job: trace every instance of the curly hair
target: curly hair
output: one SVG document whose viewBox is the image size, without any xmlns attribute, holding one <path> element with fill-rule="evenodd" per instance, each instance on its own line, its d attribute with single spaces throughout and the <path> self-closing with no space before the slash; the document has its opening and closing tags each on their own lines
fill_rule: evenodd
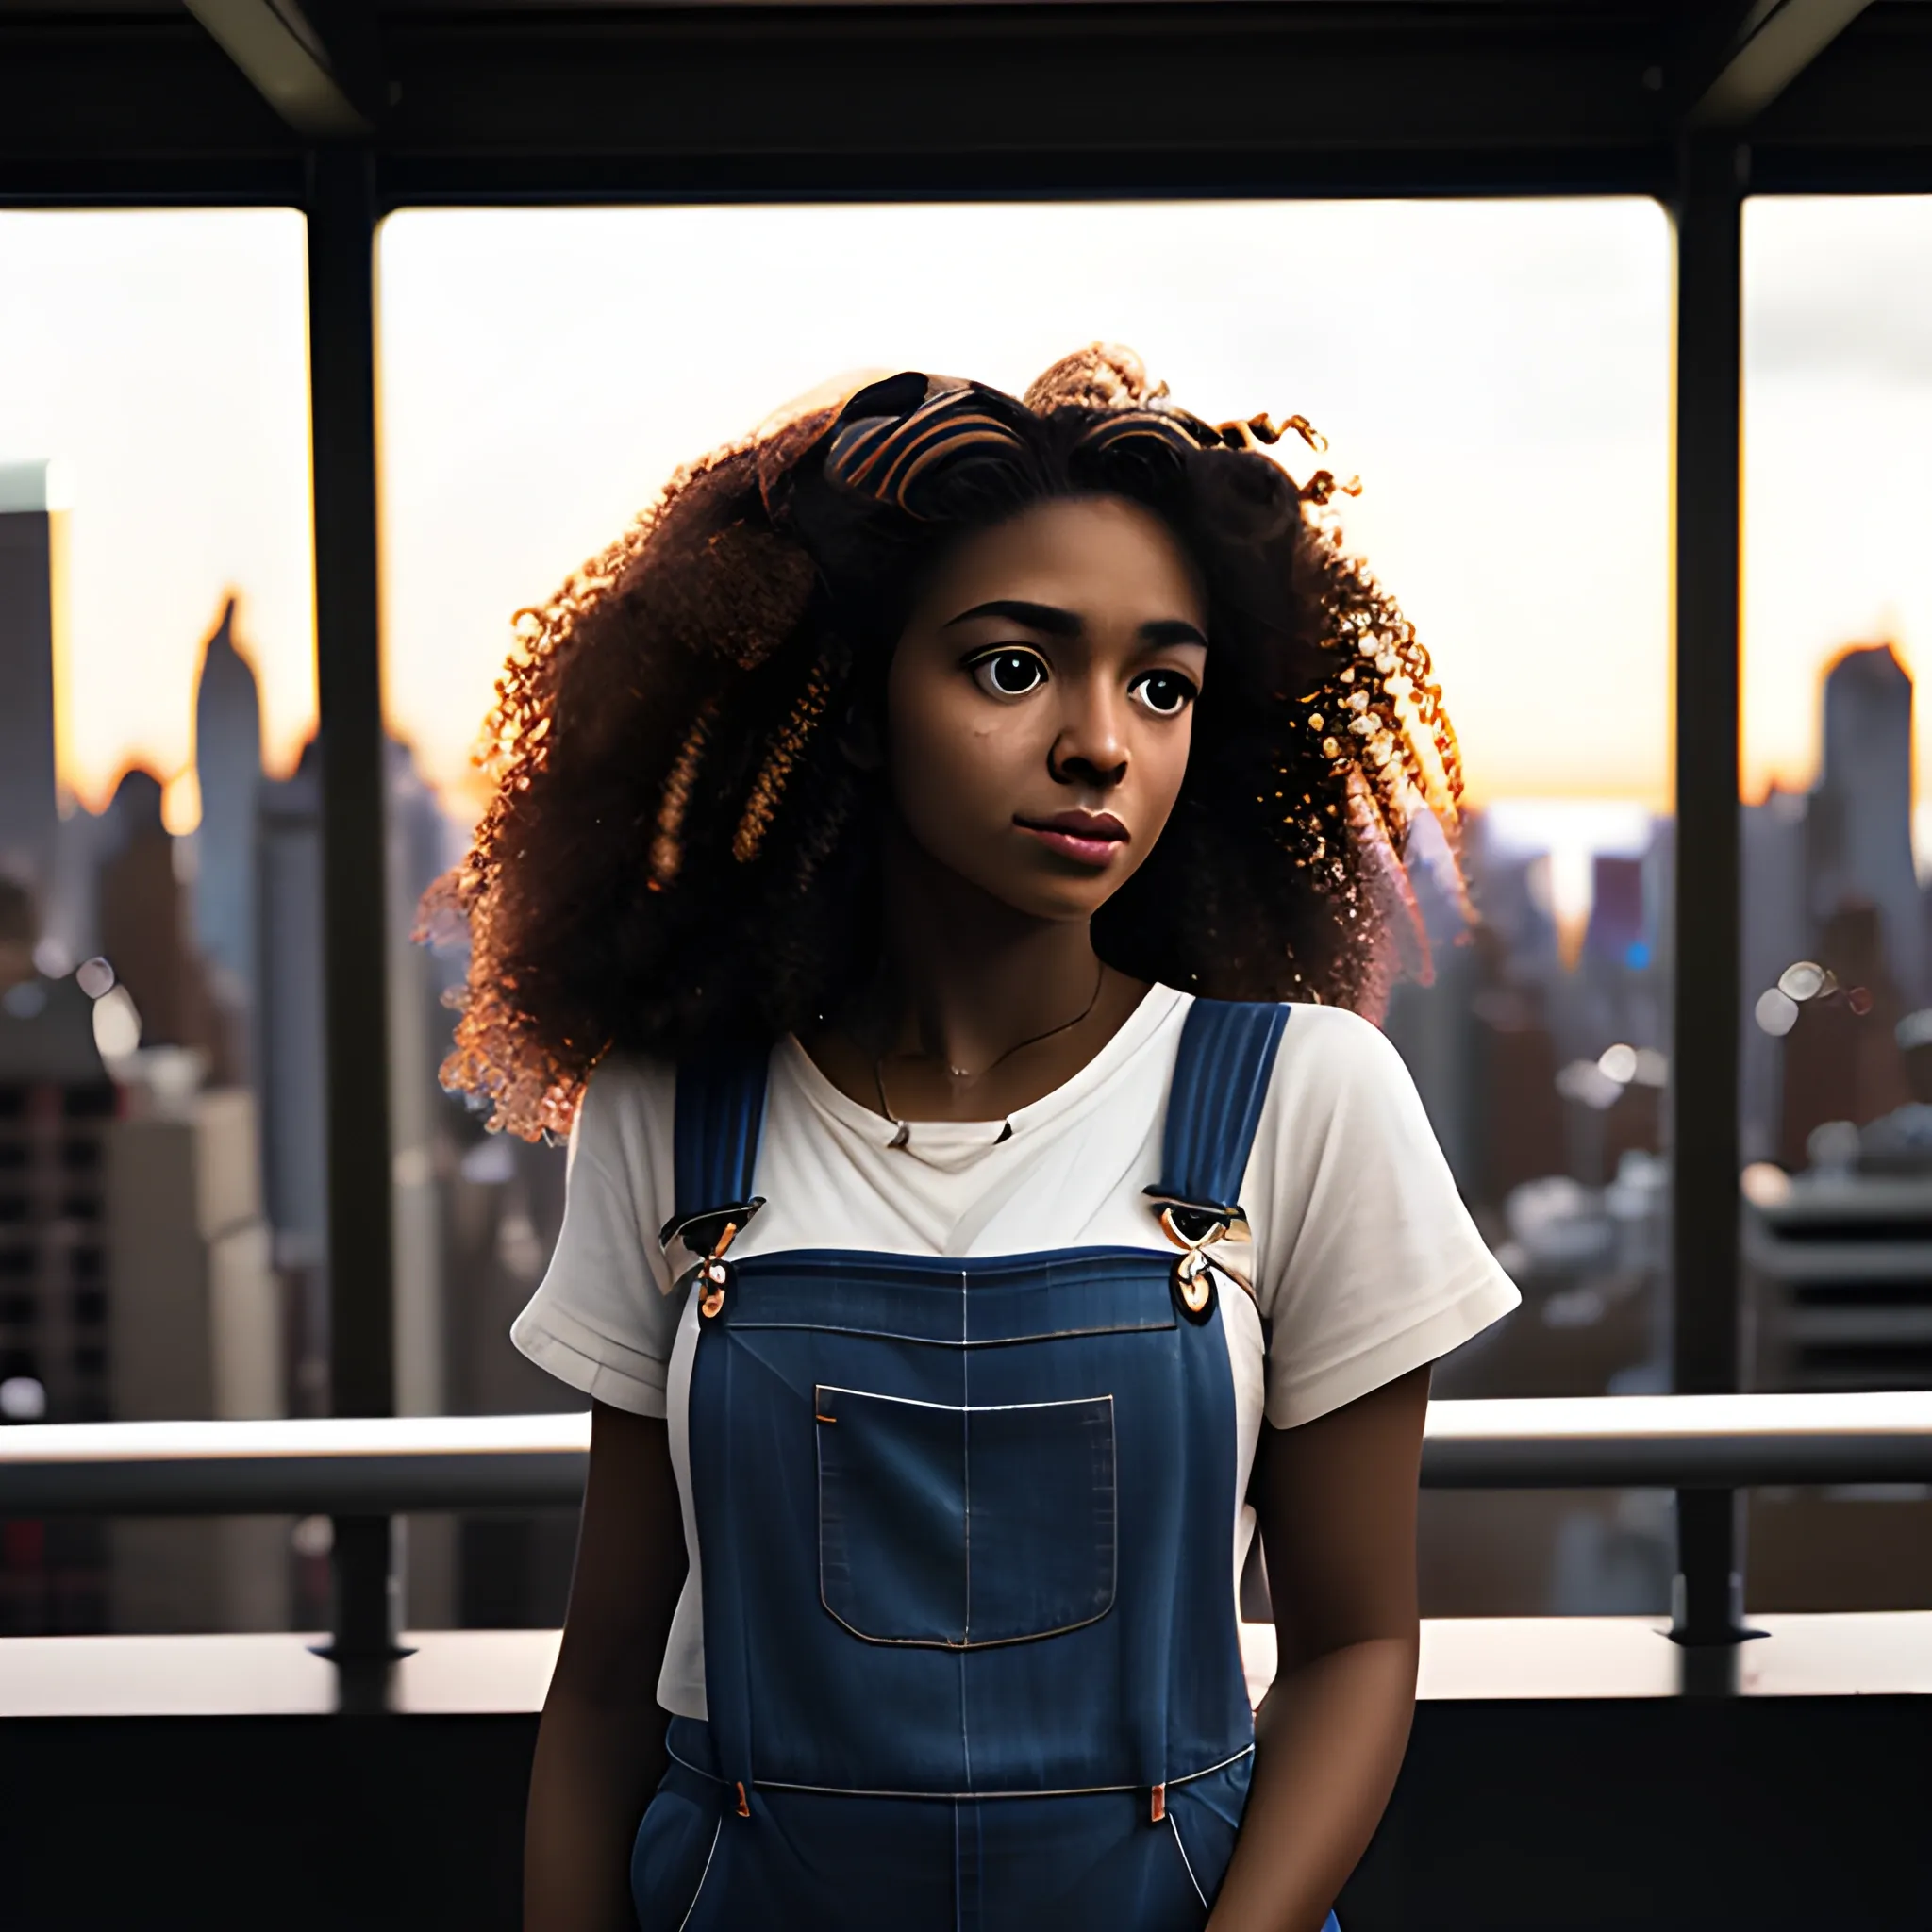
<svg viewBox="0 0 1932 1932">
<path fill-rule="evenodd" d="M 1330 1001 L 1374 1012 L 1387 990 L 1409 827 L 1431 812 L 1456 842 L 1461 769 L 1426 653 L 1397 608 L 1339 541 L 1326 470 L 1300 483 L 1260 447 L 1290 432 L 1324 446 L 1302 419 L 1209 425 L 1174 407 L 1128 352 L 1096 346 L 1057 364 L 1019 400 L 975 385 L 904 375 L 766 428 L 677 474 L 654 508 L 539 609 L 523 612 L 478 758 L 494 787 L 466 860 L 425 900 L 428 936 L 468 929 L 469 966 L 444 1082 L 491 1110 L 490 1125 L 530 1138 L 568 1129 L 591 1068 L 609 1050 L 673 1058 L 721 1037 L 775 1039 L 822 1016 L 877 959 L 882 780 L 841 751 L 843 723 L 882 702 L 885 665 L 921 584 L 948 546 L 1042 499 L 1115 493 L 1155 510 L 1192 559 L 1207 590 L 1211 671 L 1196 708 L 1191 758 L 1171 820 L 1147 861 L 1093 920 L 1095 949 L 1120 970 L 1216 997 Z"/>
</svg>

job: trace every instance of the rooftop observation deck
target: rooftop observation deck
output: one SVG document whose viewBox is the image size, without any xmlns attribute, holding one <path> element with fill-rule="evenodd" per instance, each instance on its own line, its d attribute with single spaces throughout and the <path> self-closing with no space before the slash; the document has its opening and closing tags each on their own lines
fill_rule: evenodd
<svg viewBox="0 0 1932 1932">
<path fill-rule="evenodd" d="M 371 260 L 376 221 L 404 205 L 1017 196 L 1656 194 L 1673 209 L 1677 255 L 1674 563 L 1676 848 L 1668 1134 L 1674 1152 L 1672 1399 L 1437 1406 L 1424 1480 L 1461 1487 L 1646 1485 L 1677 1491 L 1678 1618 L 1482 1619 L 1427 1624 L 1414 1742 L 1386 1823 L 1341 1905 L 1349 1932 L 1477 1928 L 1923 1928 L 1932 1923 L 1923 1816 L 1932 1785 L 1932 1616 L 1907 1611 L 1736 1620 L 1737 1492 L 1757 1484 L 1927 1484 L 1930 1395 L 1855 1395 L 1829 1408 L 1732 1394 L 1740 1386 L 1738 787 L 1740 712 L 1740 225 L 1745 194 L 1932 191 L 1932 7 L 1910 0 L 1155 0 L 1143 5 L 641 5 L 632 0 L 393 0 L 373 7 L 246 0 L 7 0 L 0 7 L 0 203 L 19 207 L 289 204 L 308 216 L 327 1036 L 345 1044 L 327 1063 L 332 1385 L 342 1416 L 381 1418 L 395 1407 L 390 1143 L 372 1094 L 384 1090 L 383 775 Z M 15 1639 L 0 1644 L 0 1924 L 21 1928 L 513 1927 L 523 1793 L 554 1631 L 414 1632 L 387 1658 L 391 1513 L 571 1500 L 582 1476 L 579 1423 L 498 1420 L 0 1430 L 0 1517 L 312 1510 L 336 1516 L 337 1664 L 300 1635 Z"/>
</svg>

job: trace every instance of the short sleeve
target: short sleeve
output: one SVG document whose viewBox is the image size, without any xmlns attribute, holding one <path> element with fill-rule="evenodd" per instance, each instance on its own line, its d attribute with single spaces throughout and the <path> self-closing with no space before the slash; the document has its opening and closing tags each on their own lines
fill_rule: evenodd
<svg viewBox="0 0 1932 1932">
<path fill-rule="evenodd" d="M 1390 1041 L 1372 1024 L 1339 1008 L 1295 1007 L 1283 1038 L 1242 1191 L 1256 1243 L 1252 1259 L 1255 1294 L 1267 1331 L 1266 1417 L 1277 1428 L 1310 1421 L 1450 1352 L 1518 1305 L 1520 1294 L 1485 1244 L 1462 1203 L 1407 1068 Z"/>
<path fill-rule="evenodd" d="M 642 1415 L 665 1415 L 667 1369 L 680 1311 L 667 1292 L 669 1276 L 657 1238 L 671 1197 L 675 1074 L 669 1069 L 616 1059 L 600 1065 L 591 1080 L 570 1138 L 564 1220 L 548 1269 L 535 1294 L 510 1329 L 513 1343 L 542 1369 L 595 1400 Z"/>
</svg>

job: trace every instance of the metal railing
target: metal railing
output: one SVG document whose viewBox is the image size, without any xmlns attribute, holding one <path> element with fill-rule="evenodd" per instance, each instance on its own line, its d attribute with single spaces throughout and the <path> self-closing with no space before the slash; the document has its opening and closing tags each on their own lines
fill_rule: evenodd
<svg viewBox="0 0 1932 1932">
<path fill-rule="evenodd" d="M 580 1501 L 588 1456 L 590 1417 L 580 1413 L 473 1417 L 21 1425 L 0 1429 L 0 1517 L 253 1514 L 392 1515 L 418 1511 L 574 1507 Z M 1424 1487 L 1453 1489 L 1648 1488 L 1734 1490 L 1750 1487 L 1932 1482 L 1932 1391 L 1437 1401 L 1429 1408 L 1422 1468 Z"/>
</svg>

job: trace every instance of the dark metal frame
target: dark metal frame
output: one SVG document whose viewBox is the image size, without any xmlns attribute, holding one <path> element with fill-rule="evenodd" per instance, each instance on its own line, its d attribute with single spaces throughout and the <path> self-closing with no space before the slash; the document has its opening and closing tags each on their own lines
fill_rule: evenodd
<svg viewBox="0 0 1932 1932">
<path fill-rule="evenodd" d="M 1675 859 L 1670 1109 L 1674 1386 L 1685 1393 L 1718 1393 L 1739 1387 L 1738 1110 L 1740 922 L 1740 891 L 1741 205 L 1749 151 L 1727 133 L 1685 138 L 1675 204 L 1677 260 L 1675 403 Z M 1673 1606 L 1674 1632 L 1688 1644 L 1726 1644 L 1741 1634 L 1742 1497 L 1727 1491 L 1678 1492 L 1678 1569 Z"/>
<path fill-rule="evenodd" d="M 1700 1392 L 1737 1387 L 1737 1225 L 1740 221 L 1743 192 L 1932 191 L 1932 7 L 1799 0 L 1613 4 L 1613 0 L 1366 0 L 1075 6 L 690 7 L 591 11 L 308 1 L 306 40 L 270 0 L 192 0 L 251 81 L 187 14 L 0 13 L 0 205 L 294 204 L 308 211 L 328 1030 L 356 1050 L 330 1054 L 332 1367 L 339 1413 L 385 1415 L 393 1402 L 381 874 L 383 787 L 377 606 L 372 241 L 382 212 L 421 204 L 1027 197 L 1653 194 L 1673 208 L 1677 225 L 1676 584 L 1677 874 L 1671 1138 L 1677 1168 L 1673 1245 L 1677 1387 Z M 1720 1487 L 1680 1493 L 1678 1636 L 1695 1646 L 1735 1641 L 1741 1558 L 1735 1497 Z M 338 1519 L 338 1649 L 344 1658 L 380 1657 L 394 1641 L 389 1518 L 361 1513 Z M 359 145 L 317 137 L 362 125 Z"/>
</svg>

